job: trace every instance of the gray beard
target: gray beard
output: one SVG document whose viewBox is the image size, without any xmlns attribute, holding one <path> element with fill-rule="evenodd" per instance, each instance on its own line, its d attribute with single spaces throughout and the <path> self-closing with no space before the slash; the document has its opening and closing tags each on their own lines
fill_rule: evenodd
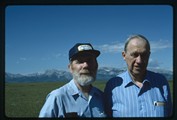
<svg viewBox="0 0 177 120">
<path fill-rule="evenodd" d="M 76 80 L 79 85 L 83 86 L 87 86 L 91 84 L 95 81 L 95 77 L 88 75 L 82 75 L 84 74 L 80 75 L 79 74 L 74 72 L 73 74 L 73 78 Z"/>
</svg>

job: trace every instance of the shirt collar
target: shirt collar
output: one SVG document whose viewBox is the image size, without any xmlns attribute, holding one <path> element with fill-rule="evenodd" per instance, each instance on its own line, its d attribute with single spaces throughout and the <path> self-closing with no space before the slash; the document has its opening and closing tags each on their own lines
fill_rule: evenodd
<svg viewBox="0 0 177 120">
<path fill-rule="evenodd" d="M 71 95 L 75 95 L 80 93 L 80 92 L 76 85 L 74 81 L 74 79 L 72 79 L 69 83 L 68 89 L 68 93 Z"/>
<path fill-rule="evenodd" d="M 129 73 L 128 70 L 125 72 L 125 78 L 123 82 L 124 82 L 124 87 L 128 87 L 132 85 L 133 85 L 133 83 Z"/>
<path fill-rule="evenodd" d="M 124 87 L 128 87 L 132 85 L 134 85 L 134 84 L 131 77 L 130 76 L 129 71 L 128 73 L 128 69 L 125 73 L 125 77 L 126 77 L 124 81 Z M 149 73 L 149 71 L 147 71 L 145 78 L 143 81 L 143 85 L 145 82 L 151 83 Z"/>
<path fill-rule="evenodd" d="M 68 89 L 68 93 L 73 96 L 79 94 L 77 95 L 81 95 L 80 91 L 76 85 L 74 81 L 74 79 L 72 79 L 69 83 Z M 92 96 L 94 95 L 94 94 L 99 96 L 100 94 L 99 90 L 96 88 L 92 86 L 92 87 L 89 94 Z"/>
</svg>

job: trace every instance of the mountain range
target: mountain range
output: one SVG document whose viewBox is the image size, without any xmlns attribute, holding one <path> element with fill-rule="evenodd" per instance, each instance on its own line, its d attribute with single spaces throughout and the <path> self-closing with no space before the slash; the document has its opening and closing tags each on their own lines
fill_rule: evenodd
<svg viewBox="0 0 177 120">
<path fill-rule="evenodd" d="M 72 79 L 72 74 L 71 76 L 70 72 L 62 70 L 50 69 L 51 70 L 47 70 L 43 73 L 36 73 L 24 75 L 20 74 L 5 73 L 5 82 L 8 83 L 29 82 L 49 82 L 64 81 L 68 81 Z M 97 80 L 108 80 L 113 77 L 125 71 L 127 69 L 125 68 L 116 68 L 106 67 L 102 67 L 98 69 L 97 74 Z M 159 69 L 151 69 L 151 71 L 152 71 L 163 74 L 167 79 L 168 80 L 173 80 L 173 72 L 171 71 Z"/>
</svg>

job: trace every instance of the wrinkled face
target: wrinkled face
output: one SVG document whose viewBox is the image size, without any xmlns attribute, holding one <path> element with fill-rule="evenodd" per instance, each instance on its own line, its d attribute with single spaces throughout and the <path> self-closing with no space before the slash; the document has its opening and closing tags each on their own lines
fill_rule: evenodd
<svg viewBox="0 0 177 120">
<path fill-rule="evenodd" d="M 98 65 L 97 61 L 95 57 L 90 55 L 87 55 L 83 56 L 79 56 L 72 60 L 69 66 L 69 68 L 72 74 L 74 79 L 78 84 L 82 86 L 86 86 L 89 85 L 95 81 L 96 77 L 96 76 Z"/>
<path fill-rule="evenodd" d="M 134 76 L 141 76 L 145 74 L 148 63 L 149 58 L 150 54 L 150 51 L 148 46 L 147 45 L 146 41 L 141 39 L 135 38 L 131 40 L 127 46 L 127 51 L 123 51 L 122 54 L 123 57 L 127 64 L 128 69 L 131 75 L 132 74 Z"/>
</svg>

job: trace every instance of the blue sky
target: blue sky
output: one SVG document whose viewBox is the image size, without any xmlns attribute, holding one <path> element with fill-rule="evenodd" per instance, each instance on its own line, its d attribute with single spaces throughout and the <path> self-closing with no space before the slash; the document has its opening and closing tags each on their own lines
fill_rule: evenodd
<svg viewBox="0 0 177 120">
<path fill-rule="evenodd" d="M 68 5 L 37 6 L 24 5 L 26 6 L 7 6 L 5 13 L 5 71 L 12 73 L 29 74 L 37 72 L 43 72 L 48 69 L 68 70 L 68 51 L 73 45 L 79 42 L 89 42 L 97 49 L 101 51 L 101 54 L 98 58 L 99 67 L 114 67 L 119 68 L 126 67 L 126 64 L 121 55 L 125 41 L 131 34 L 142 34 L 150 41 L 152 54 L 151 54 L 148 67 L 160 68 L 161 69 L 173 70 L 173 7 L 166 5 L 98 5 L 74 5 L 66 6 Z"/>
</svg>

